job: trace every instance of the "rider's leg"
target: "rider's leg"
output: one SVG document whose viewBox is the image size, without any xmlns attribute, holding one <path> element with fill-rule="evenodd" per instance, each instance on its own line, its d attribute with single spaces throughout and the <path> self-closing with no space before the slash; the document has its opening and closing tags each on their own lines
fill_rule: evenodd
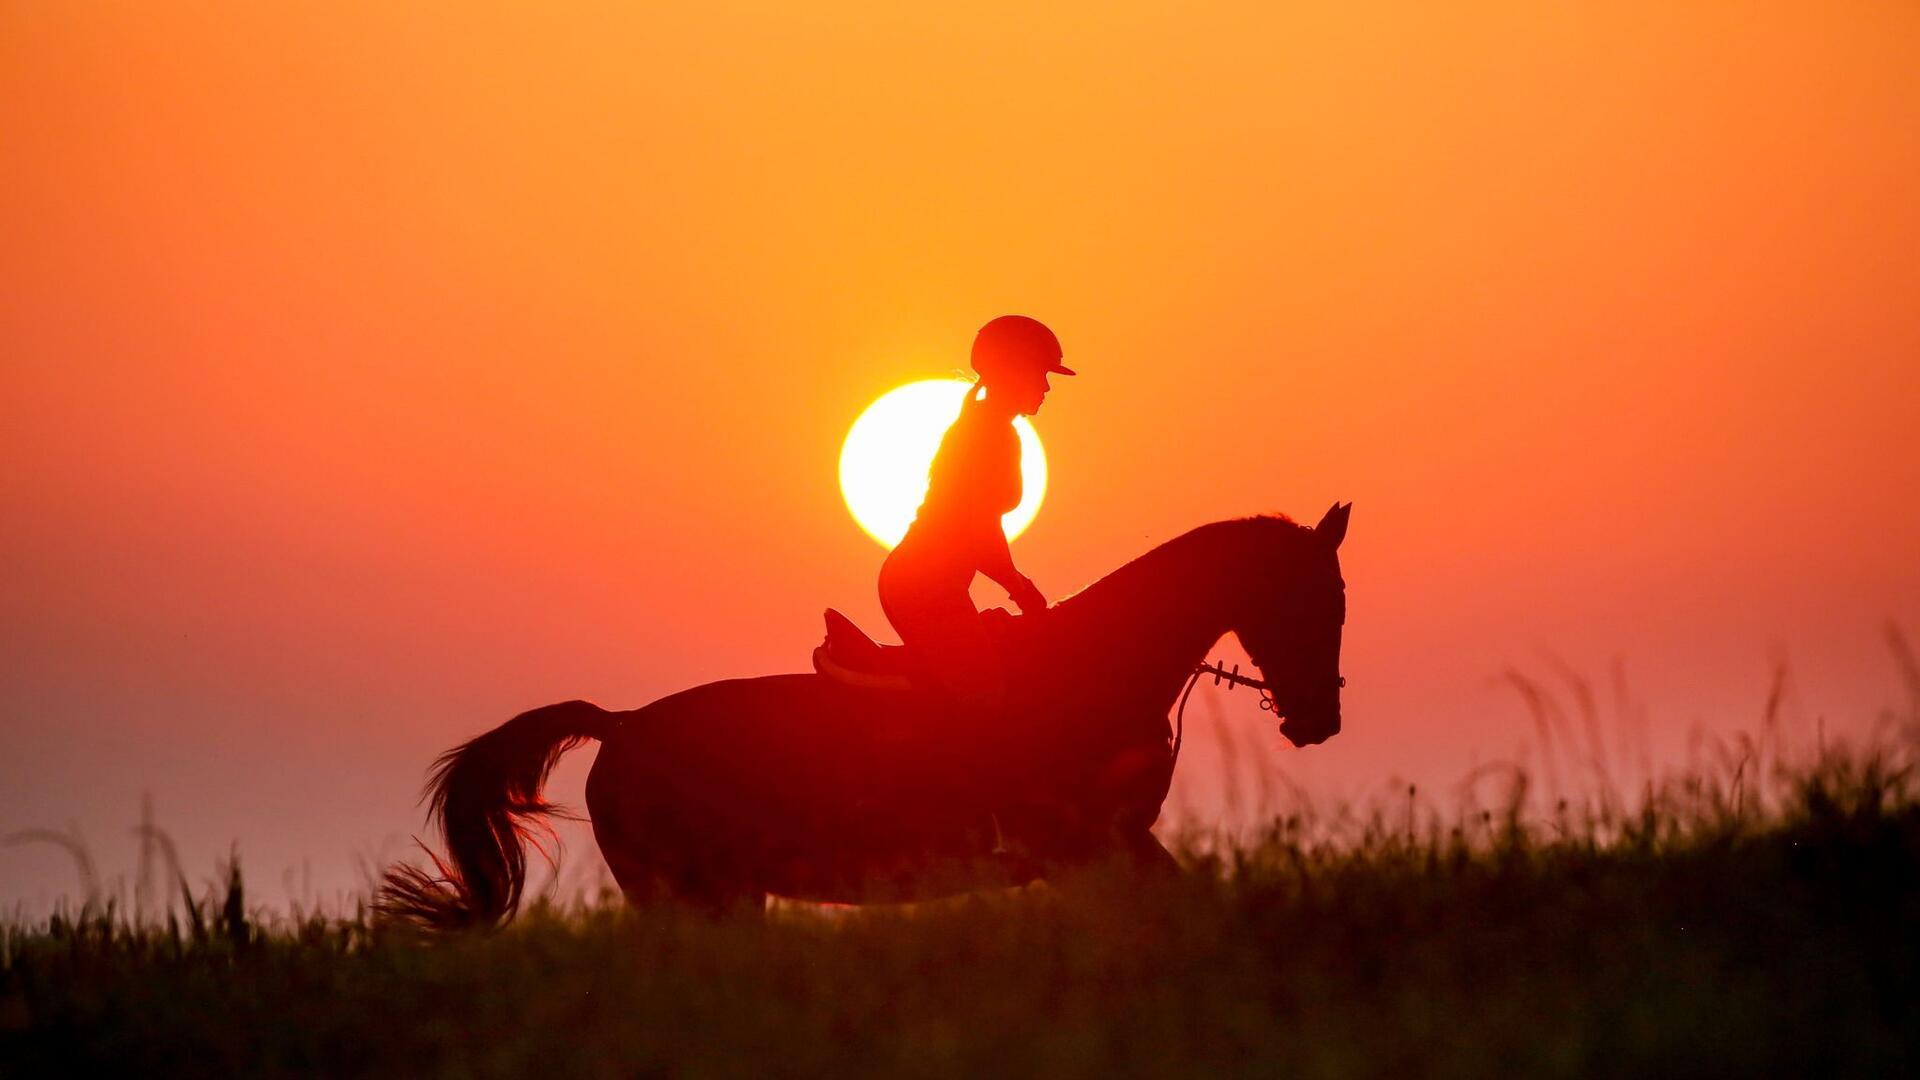
<svg viewBox="0 0 1920 1080">
<path fill-rule="evenodd" d="M 881 606 L 923 673 L 965 708 L 998 711 L 1005 705 L 1006 688 L 1002 661 L 965 588 L 972 572 L 962 575 L 936 563 L 919 561 L 896 550 L 883 566 L 879 581 Z"/>
<path fill-rule="evenodd" d="M 931 655 L 934 677 L 965 707 L 996 713 L 1006 706 L 1006 687 L 1002 661 L 971 602 L 944 612 L 937 625 L 937 642 Z"/>
</svg>

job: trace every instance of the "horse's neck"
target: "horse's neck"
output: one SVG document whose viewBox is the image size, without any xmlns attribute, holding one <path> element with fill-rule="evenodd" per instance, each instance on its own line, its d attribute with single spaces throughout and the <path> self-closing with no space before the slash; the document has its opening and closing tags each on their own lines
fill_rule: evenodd
<svg viewBox="0 0 1920 1080">
<path fill-rule="evenodd" d="M 1084 648 L 1076 649 L 1094 666 L 1094 677 L 1120 699 L 1165 713 L 1193 669 L 1231 627 L 1229 608 L 1236 566 L 1228 536 L 1196 533 L 1165 544 L 1062 603 L 1060 613 L 1072 621 Z"/>
</svg>

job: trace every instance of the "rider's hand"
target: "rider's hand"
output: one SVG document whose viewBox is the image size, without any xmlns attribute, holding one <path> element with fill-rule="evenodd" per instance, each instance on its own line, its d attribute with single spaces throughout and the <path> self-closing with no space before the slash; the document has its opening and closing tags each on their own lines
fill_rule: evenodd
<svg viewBox="0 0 1920 1080">
<path fill-rule="evenodd" d="M 1023 615 L 1035 615 L 1047 611 L 1047 600 L 1030 579 L 1023 578 L 1019 586 L 1010 592 L 1010 597 L 1019 607 Z"/>
</svg>

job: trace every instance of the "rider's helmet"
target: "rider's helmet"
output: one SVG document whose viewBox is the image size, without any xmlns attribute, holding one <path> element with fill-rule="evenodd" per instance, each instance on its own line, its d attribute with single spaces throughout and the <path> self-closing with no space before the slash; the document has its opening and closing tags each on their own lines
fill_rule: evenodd
<svg viewBox="0 0 1920 1080">
<path fill-rule="evenodd" d="M 1057 337 L 1042 322 L 1023 315 L 1004 315 L 991 320 L 980 329 L 973 343 L 971 357 L 973 369 L 985 379 L 1023 369 L 1037 369 L 1050 373 L 1073 375 L 1073 371 L 1061 364 L 1062 350 Z"/>
</svg>

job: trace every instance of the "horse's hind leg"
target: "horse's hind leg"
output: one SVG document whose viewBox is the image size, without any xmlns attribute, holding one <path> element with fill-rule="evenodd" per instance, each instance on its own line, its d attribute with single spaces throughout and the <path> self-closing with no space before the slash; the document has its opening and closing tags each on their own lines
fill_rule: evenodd
<svg viewBox="0 0 1920 1080">
<path fill-rule="evenodd" d="M 1130 833 L 1122 838 L 1122 846 L 1134 869 L 1144 877 L 1156 879 L 1177 878 L 1185 872 L 1176 859 L 1150 831 L 1141 830 L 1136 833 Z"/>
<path fill-rule="evenodd" d="M 645 849 L 625 841 L 617 830 L 604 828 L 596 821 L 595 832 L 603 856 L 629 905 L 642 910 L 669 903 L 679 903 L 715 915 L 764 914 L 765 892 L 734 882 L 722 880 L 700 870 L 671 862 L 647 858 Z"/>
<path fill-rule="evenodd" d="M 601 853 L 627 902 L 635 908 L 644 908 L 667 898 L 667 892 L 658 869 L 640 855 L 639 851 L 615 830 L 606 826 L 600 818 L 593 821 L 595 837 Z"/>
<path fill-rule="evenodd" d="M 674 899 L 710 915 L 741 919 L 756 920 L 766 918 L 767 894 L 761 890 L 733 885 L 691 881 L 681 881 L 673 893 Z"/>
</svg>

